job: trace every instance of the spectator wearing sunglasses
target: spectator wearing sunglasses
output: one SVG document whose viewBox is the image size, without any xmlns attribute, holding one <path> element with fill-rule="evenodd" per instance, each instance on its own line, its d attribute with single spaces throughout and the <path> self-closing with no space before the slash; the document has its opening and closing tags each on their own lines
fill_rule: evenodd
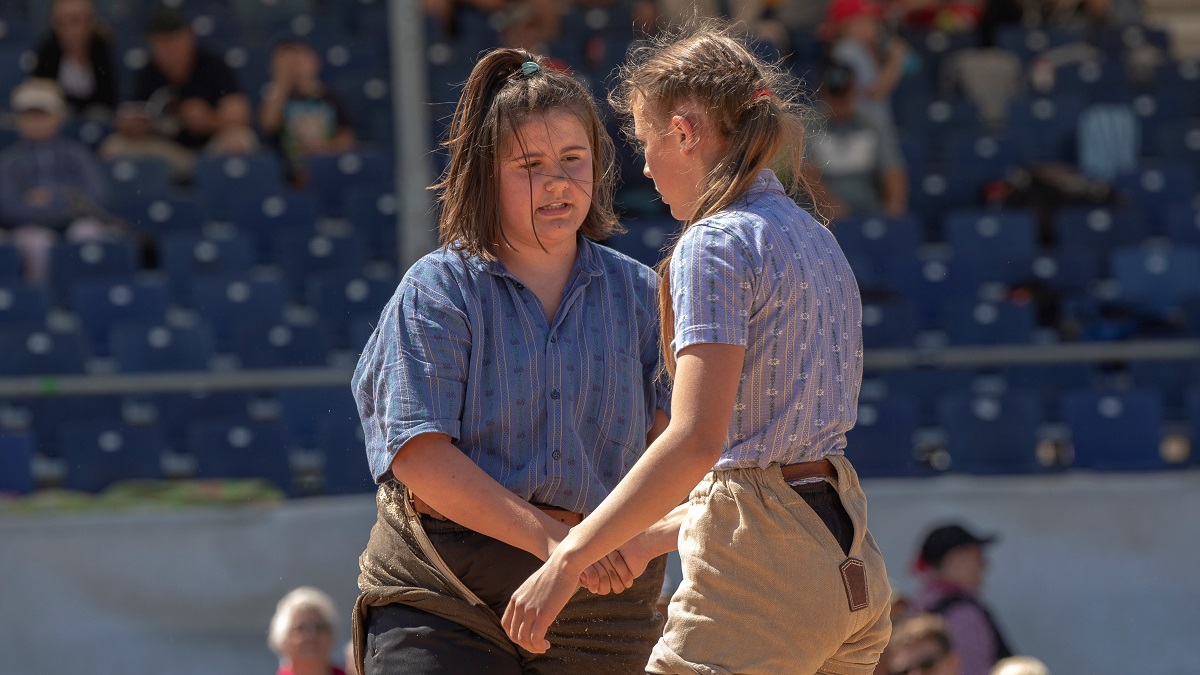
<svg viewBox="0 0 1200 675">
<path fill-rule="evenodd" d="M 904 620 L 894 628 L 887 651 L 890 675 L 958 675 L 960 662 L 958 655 L 953 650 L 945 620 L 936 614 L 918 614 Z"/>
</svg>

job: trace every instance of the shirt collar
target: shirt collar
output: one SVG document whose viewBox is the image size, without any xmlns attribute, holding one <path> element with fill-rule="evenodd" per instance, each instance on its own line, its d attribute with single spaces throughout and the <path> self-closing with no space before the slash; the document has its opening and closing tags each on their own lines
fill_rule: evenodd
<svg viewBox="0 0 1200 675">
<path fill-rule="evenodd" d="M 572 272 L 572 277 L 579 273 L 590 277 L 599 276 L 604 273 L 601 257 L 597 247 L 601 245 L 594 242 L 586 237 L 579 235 L 577 257 Z M 467 263 L 479 271 L 496 276 L 515 278 L 499 260 L 485 260 L 476 255 L 471 255 L 464 258 Z"/>
</svg>

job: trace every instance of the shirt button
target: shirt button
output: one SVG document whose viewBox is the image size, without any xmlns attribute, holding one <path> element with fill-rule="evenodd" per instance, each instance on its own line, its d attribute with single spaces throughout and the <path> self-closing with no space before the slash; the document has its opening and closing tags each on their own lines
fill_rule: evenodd
<svg viewBox="0 0 1200 675">
<path fill-rule="evenodd" d="M 521 283 L 516 283 L 516 288 L 521 291 L 525 290 L 525 286 Z"/>
<path fill-rule="evenodd" d="M 552 344 L 556 344 L 557 340 L 556 337 L 551 337 L 548 341 Z"/>
<path fill-rule="evenodd" d="M 561 458 L 561 452 L 557 449 L 552 452 L 552 458 L 555 460 L 560 460 Z"/>
<path fill-rule="evenodd" d="M 550 399 L 557 400 L 561 397 L 560 396 L 559 390 L 553 390 L 550 395 Z"/>
</svg>

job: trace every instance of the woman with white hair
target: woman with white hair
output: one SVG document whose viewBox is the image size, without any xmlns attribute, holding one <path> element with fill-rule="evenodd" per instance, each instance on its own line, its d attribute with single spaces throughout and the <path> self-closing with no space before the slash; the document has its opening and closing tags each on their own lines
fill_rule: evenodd
<svg viewBox="0 0 1200 675">
<path fill-rule="evenodd" d="M 280 600 L 270 626 L 268 645 L 280 656 L 280 666 L 276 675 L 345 675 L 344 671 L 332 664 L 329 657 L 334 641 L 334 631 L 337 615 L 330 597 L 321 591 L 311 587 L 300 587 L 290 592 Z"/>
</svg>

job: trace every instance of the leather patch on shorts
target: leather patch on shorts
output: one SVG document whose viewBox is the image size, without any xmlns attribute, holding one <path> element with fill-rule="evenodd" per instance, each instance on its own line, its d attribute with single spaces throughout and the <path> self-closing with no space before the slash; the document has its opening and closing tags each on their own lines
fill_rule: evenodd
<svg viewBox="0 0 1200 675">
<path fill-rule="evenodd" d="M 864 562 L 855 558 L 848 558 L 839 566 L 848 598 L 850 611 L 852 612 L 864 609 L 868 606 L 868 596 Z"/>
</svg>

